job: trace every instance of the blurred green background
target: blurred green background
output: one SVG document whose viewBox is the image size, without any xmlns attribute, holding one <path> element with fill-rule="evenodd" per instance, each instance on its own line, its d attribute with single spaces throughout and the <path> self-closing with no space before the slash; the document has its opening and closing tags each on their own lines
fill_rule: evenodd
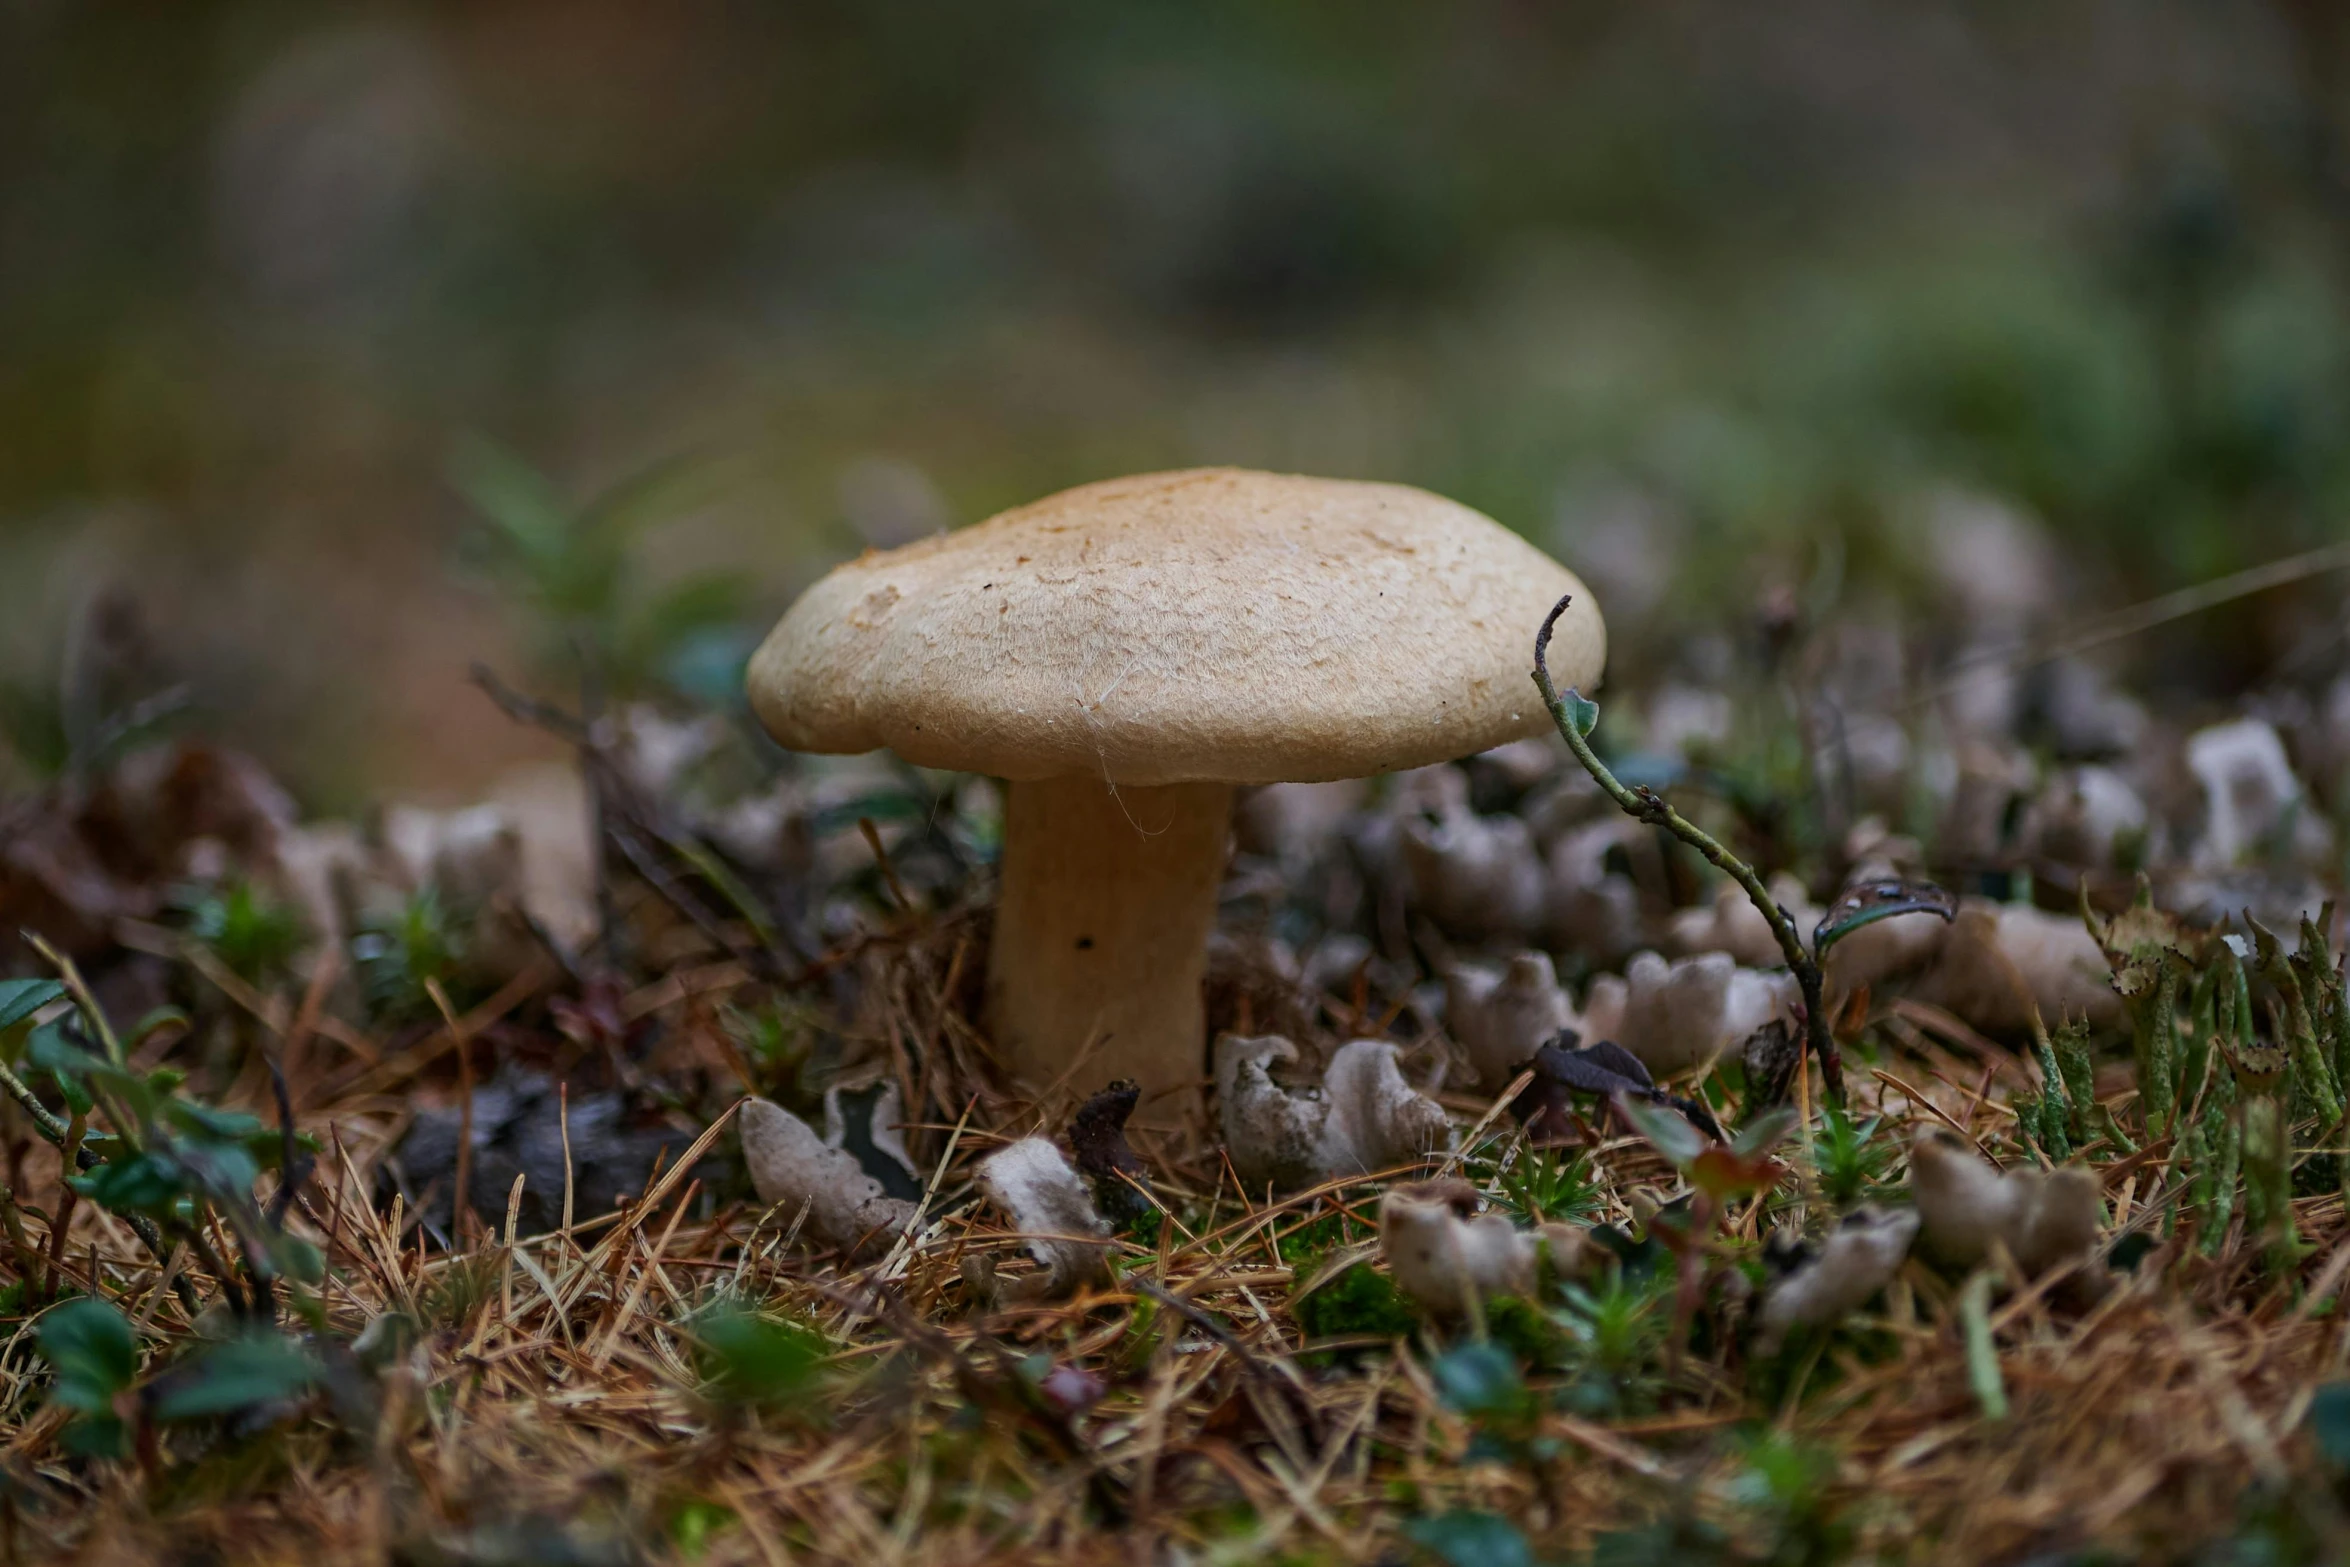
<svg viewBox="0 0 2350 1567">
<path fill-rule="evenodd" d="M 1103 475 L 1212 461 L 1413 481 L 1476 503 L 1591 573 L 1616 624 L 1618 671 L 1660 659 L 1773 584 L 1932 603 L 1937 496 L 1989 496 L 2062 541 L 2068 601 L 2101 608 L 2344 535 L 2350 477 L 2350 165 L 2344 8 L 2307 3 L 1737 4 L 848 3 L 111 4 L 0 0 L 0 670 L 17 776 L 36 776 L 101 703 L 94 684 L 184 681 L 205 727 L 259 749 L 314 807 L 478 782 L 537 746 L 463 683 L 474 657 L 545 681 L 567 615 L 610 618 L 615 677 L 709 690 L 750 634 L 830 561 Z M 2212 692 L 2258 678 L 2341 594 L 2316 583 L 2139 645 L 2143 668 Z M 587 545 L 561 528 L 603 496 Z"/>
</svg>

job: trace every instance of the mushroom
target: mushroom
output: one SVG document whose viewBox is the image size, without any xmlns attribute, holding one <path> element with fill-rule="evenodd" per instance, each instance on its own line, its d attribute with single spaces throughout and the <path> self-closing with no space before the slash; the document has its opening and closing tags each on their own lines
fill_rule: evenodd
<svg viewBox="0 0 2350 1567">
<path fill-rule="evenodd" d="M 847 562 L 808 590 L 772 632 L 749 666 L 749 698 L 768 730 L 788 748 L 837 753 L 888 747 L 915 764 L 986 773 L 1007 780 L 1000 890 L 987 974 L 987 1017 L 1001 1060 L 1036 1090 L 1133 1078 L 1144 1092 L 1139 1118 L 1168 1125 L 1205 1075 L 1207 1038 L 1200 983 L 1230 832 L 1234 784 L 1339 780 L 1444 761 L 1538 732 L 1548 722 L 1525 677 L 1531 633 L 1562 594 L 1574 595 L 1550 653 L 1560 683 L 1592 687 L 1604 662 L 1603 622 L 1581 582 L 1531 545 L 1469 508 L 1409 487 L 1216 469 L 1150 475 L 1081 486 L 950 534 Z"/>
</svg>

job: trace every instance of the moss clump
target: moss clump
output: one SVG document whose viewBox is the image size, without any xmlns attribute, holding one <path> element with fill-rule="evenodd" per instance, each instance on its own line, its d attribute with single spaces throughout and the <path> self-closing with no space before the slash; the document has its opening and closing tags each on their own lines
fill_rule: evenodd
<svg viewBox="0 0 2350 1567">
<path fill-rule="evenodd" d="M 1358 1263 L 1293 1303 L 1293 1315 L 1308 1340 L 1375 1335 L 1387 1339 L 1412 1333 L 1419 1319 L 1388 1277 L 1367 1263 Z M 1299 1277 L 1310 1277 L 1315 1269 L 1310 1265 L 1297 1268 Z"/>
</svg>

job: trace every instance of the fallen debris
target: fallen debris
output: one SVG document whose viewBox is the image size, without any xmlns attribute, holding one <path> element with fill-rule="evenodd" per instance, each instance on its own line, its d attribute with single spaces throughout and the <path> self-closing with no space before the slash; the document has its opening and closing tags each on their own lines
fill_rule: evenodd
<svg viewBox="0 0 2350 1567">
<path fill-rule="evenodd" d="M 1025 1303 L 1061 1297 L 1085 1285 L 1106 1282 L 1110 1276 L 1109 1227 L 1097 1211 L 1082 1179 L 1055 1145 L 1040 1137 L 1027 1137 L 1000 1148 L 979 1163 L 977 1177 L 981 1190 L 1004 1214 L 1042 1270 L 1008 1283 L 987 1269 L 979 1278 L 992 1286 L 997 1304 Z"/>
<path fill-rule="evenodd" d="M 1125 1128 L 1140 1095 L 1139 1086 L 1130 1080 L 1118 1080 L 1088 1098 L 1073 1115 L 1067 1136 L 1079 1171 L 1087 1180 L 1097 1207 L 1115 1222 L 1128 1223 L 1147 1215 L 1154 1207 L 1148 1196 L 1149 1169 L 1128 1143 Z"/>
<path fill-rule="evenodd" d="M 1844 1216 L 1806 1259 L 1767 1288 L 1758 1315 L 1758 1349 L 1765 1354 L 1775 1353 L 1792 1330 L 1830 1326 L 1865 1304 L 1891 1282 L 1907 1257 L 1920 1228 L 1920 1214 L 1914 1209 L 1887 1210 L 1865 1205 Z"/>
<path fill-rule="evenodd" d="M 1403 1078 L 1396 1047 L 1383 1041 L 1355 1040 L 1336 1051 L 1317 1088 L 1290 1090 L 1272 1079 L 1272 1067 L 1298 1061 L 1298 1047 L 1277 1035 L 1249 1038 L 1227 1035 L 1217 1043 L 1216 1078 L 1224 1143 L 1234 1169 L 1249 1191 L 1294 1189 L 1334 1176 L 1359 1175 L 1410 1163 L 1446 1146 L 1451 1124 L 1440 1106 Z"/>
<path fill-rule="evenodd" d="M 1995 1244 L 2002 1246 L 2029 1278 L 2087 1255 L 2096 1245 L 2102 1216 L 2101 1192 L 2095 1175 L 2074 1165 L 2046 1172 L 2022 1167 L 2003 1172 L 1950 1133 L 1938 1130 L 1923 1133 L 1911 1152 L 1910 1186 L 1917 1205 L 1920 1251 L 1949 1270 L 1969 1270 L 1988 1259 Z"/>
<path fill-rule="evenodd" d="M 1653 951 L 1635 955 L 1618 987 L 1597 981 L 1585 1009 L 1584 1030 L 1592 1036 L 1611 1039 L 1637 1056 L 1659 1082 L 1706 1070 L 1729 1049 L 1795 1006 L 1797 995 L 1793 976 L 1741 968 L 1728 953 L 1716 952 L 1669 961 Z"/>
<path fill-rule="evenodd" d="M 888 1196 L 881 1183 L 865 1170 L 853 1154 L 819 1136 L 804 1120 L 770 1101 L 755 1098 L 744 1104 L 738 1118 L 744 1156 L 761 1202 L 781 1210 L 780 1219 L 787 1226 L 798 1224 L 803 1213 L 808 1229 L 826 1244 L 853 1255 L 869 1252 L 894 1240 L 911 1222 L 917 1210 L 915 1203 Z"/>
<path fill-rule="evenodd" d="M 1543 1260 L 1560 1276 L 1580 1272 L 1588 1243 L 1585 1233 L 1568 1225 L 1546 1224 L 1535 1230 L 1520 1230 L 1504 1214 L 1483 1211 L 1475 1187 L 1463 1180 L 1449 1177 L 1391 1187 L 1379 1204 L 1379 1245 L 1397 1288 L 1431 1315 L 1445 1320 L 1477 1316 L 1489 1299 L 1530 1294 L 1535 1289 Z"/>
<path fill-rule="evenodd" d="M 1463 1047 L 1483 1089 L 1498 1092 L 1537 1049 L 1564 1030 L 1577 1029 L 1580 1021 L 1547 953 L 1530 951 L 1514 955 L 1501 973 L 1473 965 L 1457 965 L 1446 974 L 1446 1021 L 1453 1038 Z"/>
</svg>

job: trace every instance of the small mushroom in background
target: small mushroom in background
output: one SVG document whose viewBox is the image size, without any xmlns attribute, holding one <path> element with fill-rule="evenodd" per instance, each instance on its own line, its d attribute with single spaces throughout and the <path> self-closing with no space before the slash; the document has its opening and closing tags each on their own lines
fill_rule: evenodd
<svg viewBox="0 0 2350 1567">
<path fill-rule="evenodd" d="M 1952 1134 L 1934 1130 L 1921 1136 L 1911 1150 L 1910 1183 L 1919 1219 L 1919 1251 L 1930 1260 L 1952 1270 L 1970 1269 L 1989 1258 L 1994 1241 L 2001 1244 L 2028 1277 L 2088 1255 L 2097 1243 L 2102 1215 L 2101 1191 L 2095 1174 L 2075 1165 L 2044 1172 L 2030 1167 L 2001 1171 Z"/>
<path fill-rule="evenodd" d="M 1245 792 L 1236 803 L 1234 827 L 1238 845 L 1243 851 L 1263 855 L 1292 870 L 1312 862 L 1337 844 L 1341 828 L 1363 805 L 1368 791 L 1364 780 L 1348 779 L 1314 783 L 1275 783 Z"/>
<path fill-rule="evenodd" d="M 2112 988 L 2105 956 L 2077 916 L 2058 915 L 2035 907 L 1967 899 L 1945 934 L 1932 962 L 1908 991 L 1916 999 L 1942 1008 L 1986 1033 L 2018 1035 L 2028 1032 L 2034 1008 L 2044 1020 L 2080 1015 L 2098 1027 L 2117 1027 L 2122 1019 L 2121 1000 Z M 1883 921 L 1883 925 L 1941 926 L 1939 921 Z"/>
<path fill-rule="evenodd" d="M 2018 830 L 2019 850 L 2027 859 L 2041 859 L 2102 870 L 2114 868 L 2126 843 L 2143 845 L 2153 819 L 2144 799 L 2118 771 L 2102 765 L 2080 765 L 2057 772 L 2027 806 Z"/>
<path fill-rule="evenodd" d="M 889 1196 L 881 1182 L 866 1171 L 855 1155 L 835 1141 L 826 1140 L 797 1115 L 765 1099 L 747 1101 L 739 1114 L 739 1127 L 746 1163 L 760 1201 L 783 1210 L 783 1223 L 795 1223 L 804 1211 L 809 1230 L 824 1243 L 854 1256 L 883 1248 L 905 1230 L 917 1211 L 915 1202 Z"/>
<path fill-rule="evenodd" d="M 1475 1187 L 1463 1179 L 1446 1177 L 1391 1187 L 1380 1203 L 1379 1245 L 1396 1287 L 1432 1316 L 1449 1319 L 1471 1316 L 1489 1299 L 1530 1294 L 1535 1289 L 1545 1250 L 1552 1268 L 1564 1276 L 1580 1272 L 1588 1243 L 1585 1232 L 1562 1224 L 1546 1224 L 1535 1230 L 1520 1230 L 1503 1213 L 1479 1213 L 1480 1200 Z"/>
<path fill-rule="evenodd" d="M 2283 850 L 2288 859 L 2305 863 L 2323 858 L 2334 836 L 2292 768 L 2281 737 L 2269 723 L 2254 717 L 2200 729 L 2187 740 L 2185 759 L 2203 793 L 2204 819 L 2192 859 L 2205 870 L 2226 870 Z"/>
<path fill-rule="evenodd" d="M 1619 988 L 1597 980 L 1585 1007 L 1585 1032 L 1593 1037 L 1611 1039 L 1642 1061 L 1657 1081 L 1706 1070 L 1731 1047 L 1791 1010 L 1798 996 L 1793 975 L 1741 968 L 1728 953 L 1717 952 L 1668 961 L 1658 954 L 1644 951 L 1631 959 Z"/>
<path fill-rule="evenodd" d="M 1204 1063 L 1207 1030 L 1199 985 L 1230 834 L 1234 784 L 1343 780 L 1430 764 L 1541 732 L 1549 723 L 1524 678 L 1528 635 L 1563 593 L 1574 596 L 1550 654 L 1560 682 L 1590 688 L 1604 664 L 1604 628 L 1589 594 L 1574 576 L 1502 526 L 1461 505 L 1404 486 L 1201 469 L 1078 487 L 961 531 L 845 563 L 801 596 L 753 658 L 747 683 L 753 708 L 780 743 L 802 751 L 859 752 L 887 746 L 915 764 L 987 773 L 1007 780 L 1000 896 L 989 954 L 987 1011 L 1000 1053 L 1016 1075 L 1041 1091 L 1061 1081 L 1091 1043 L 1090 1081 L 1130 1077 L 1143 1088 L 1142 1120 L 1177 1122 Z"/>
<path fill-rule="evenodd" d="M 1096 1209 L 1083 1179 L 1051 1141 L 1031 1136 L 1006 1145 L 979 1162 L 977 1184 L 1023 1238 L 1043 1270 L 1013 1284 L 997 1280 L 989 1257 L 967 1258 L 966 1277 L 1000 1305 L 1060 1297 L 1084 1285 L 1109 1281 L 1110 1229 Z"/>
<path fill-rule="evenodd" d="M 1248 1191 L 1293 1189 L 1313 1184 L 1318 1177 L 1318 1141 L 1327 1110 L 1315 1092 L 1292 1093 L 1271 1079 L 1273 1065 L 1295 1063 L 1299 1052 L 1291 1042 L 1278 1036 L 1245 1037 L 1225 1034 L 1216 1044 L 1215 1078 L 1223 1141 L 1237 1176 Z"/>
<path fill-rule="evenodd" d="M 467 921 L 467 963 L 484 977 L 503 981 L 542 952 L 542 937 L 567 953 L 582 950 L 596 935 L 595 870 L 585 789 L 575 769 L 564 766 L 536 765 L 510 770 L 494 783 L 489 800 L 450 810 L 396 804 L 382 813 L 370 846 L 354 854 L 347 835 L 297 843 L 297 855 L 311 856 L 294 888 L 307 907 L 334 906 L 331 920 L 317 922 L 321 932 L 343 932 L 357 920 L 385 918 L 410 896 L 429 890 L 448 912 Z"/>
<path fill-rule="evenodd" d="M 1671 918 L 1669 944 L 1684 956 L 1716 952 L 1727 953 L 1740 966 L 1761 969 L 1782 966 L 1786 960 L 1768 921 L 1737 882 L 1724 878 L 1711 905 L 1677 911 Z M 1781 872 L 1766 888 L 1799 931 L 1809 931 L 1817 922 L 1821 911 L 1812 904 L 1800 880 Z"/>
<path fill-rule="evenodd" d="M 1449 935 L 1462 940 L 1522 940 L 1541 930 L 1549 897 L 1544 868 L 1529 825 L 1517 816 L 1482 816 L 1462 812 L 1433 822 L 1418 816 L 1402 824 L 1400 846 L 1414 904 Z"/>
<path fill-rule="evenodd" d="M 824 1117 L 823 1141 L 852 1154 L 866 1172 L 881 1181 L 891 1196 L 912 1200 L 919 1197 L 923 1188 L 922 1171 L 916 1166 L 904 1140 L 905 1117 L 901 1092 L 895 1080 L 885 1079 L 858 1089 L 835 1083 L 823 1095 Z"/>
<path fill-rule="evenodd" d="M 1595 963 L 1616 963 L 1638 949 L 1645 938 L 1639 889 L 1632 877 L 1608 867 L 1608 853 L 1647 829 L 1619 815 L 1576 827 L 1557 837 L 1544 861 L 1548 883 L 1544 940 L 1553 950 L 1583 954 Z"/>
<path fill-rule="evenodd" d="M 1563 1030 L 1581 1028 L 1580 1020 L 1570 997 L 1559 983 L 1551 957 L 1542 951 L 1515 954 L 1500 973 L 1475 965 L 1455 965 L 1446 975 L 1446 1025 L 1452 1037 L 1465 1051 L 1483 1089 L 1496 1092 L 1508 1084 L 1518 1067 Z"/>
<path fill-rule="evenodd" d="M 1791 1330 L 1830 1326 L 1863 1306 L 1895 1278 L 1920 1229 L 1920 1214 L 1914 1209 L 1887 1210 L 1865 1205 L 1850 1212 L 1819 1244 L 1816 1250 L 1768 1288 L 1759 1311 L 1758 1347 L 1763 1354 L 1775 1353 Z"/>
<path fill-rule="evenodd" d="M 1369 1174 L 1412 1162 L 1448 1145 L 1451 1128 L 1442 1107 L 1412 1086 L 1401 1071 L 1397 1047 L 1384 1041 L 1356 1040 L 1341 1047 L 1329 1062 L 1319 1088 L 1292 1091 L 1272 1079 L 1272 1067 L 1298 1061 L 1298 1047 L 1280 1036 L 1245 1037 L 1226 1034 L 1216 1044 L 1216 1080 L 1224 1144 L 1236 1174 L 1249 1191 L 1296 1189 L 1330 1178 Z"/>
<path fill-rule="evenodd" d="M 1449 1146 L 1451 1125 L 1441 1105 L 1411 1085 L 1401 1070 L 1399 1047 L 1383 1040 L 1348 1041 L 1335 1052 L 1324 1074 L 1323 1099 L 1328 1108 L 1320 1144 L 1322 1166 L 1325 1176 L 1366 1175 L 1416 1161 Z"/>
</svg>

